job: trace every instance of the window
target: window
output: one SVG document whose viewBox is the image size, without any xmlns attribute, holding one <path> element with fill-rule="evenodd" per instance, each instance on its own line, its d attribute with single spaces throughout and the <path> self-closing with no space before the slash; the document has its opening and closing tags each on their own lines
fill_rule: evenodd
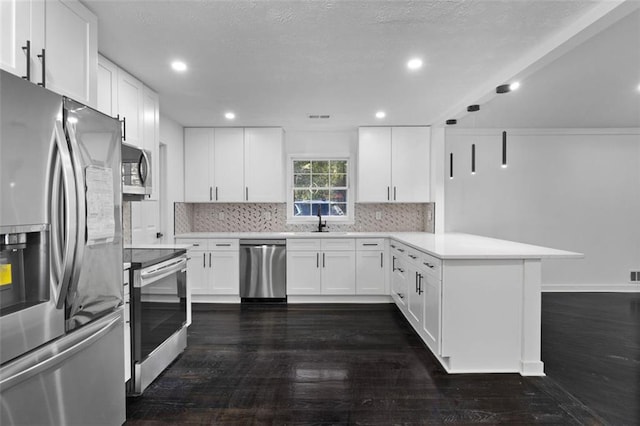
<svg viewBox="0 0 640 426">
<path fill-rule="evenodd" d="M 347 159 L 292 159 L 292 202 L 290 206 L 290 217 L 300 219 L 314 217 L 320 212 L 322 216 L 339 220 L 345 220 L 349 219 L 352 204 L 349 199 L 349 164 Z"/>
</svg>

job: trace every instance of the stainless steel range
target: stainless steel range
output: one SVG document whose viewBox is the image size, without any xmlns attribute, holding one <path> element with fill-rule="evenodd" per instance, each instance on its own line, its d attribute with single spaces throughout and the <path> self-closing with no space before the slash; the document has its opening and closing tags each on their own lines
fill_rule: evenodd
<svg viewBox="0 0 640 426">
<path fill-rule="evenodd" d="M 132 378 L 127 385 L 127 394 L 132 395 L 141 395 L 146 388 L 186 347 L 187 337 L 187 303 L 186 272 L 187 264 L 186 249 L 124 249 L 124 262 L 131 262 L 130 279 L 132 286 L 131 313 L 131 354 Z"/>
</svg>

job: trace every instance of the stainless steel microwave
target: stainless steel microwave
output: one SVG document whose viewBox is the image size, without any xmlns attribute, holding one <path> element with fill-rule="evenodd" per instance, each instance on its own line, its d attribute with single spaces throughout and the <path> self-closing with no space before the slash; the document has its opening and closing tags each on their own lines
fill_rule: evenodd
<svg viewBox="0 0 640 426">
<path fill-rule="evenodd" d="M 148 150 L 124 143 L 122 145 L 122 191 L 124 200 L 133 201 L 143 200 L 150 197 L 152 191 L 151 154 Z"/>
</svg>

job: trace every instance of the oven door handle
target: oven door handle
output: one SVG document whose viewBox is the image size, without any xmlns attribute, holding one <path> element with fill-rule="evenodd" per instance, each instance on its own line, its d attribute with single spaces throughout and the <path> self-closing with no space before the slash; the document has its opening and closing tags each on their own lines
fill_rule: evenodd
<svg viewBox="0 0 640 426">
<path fill-rule="evenodd" d="M 187 261 L 185 257 L 182 257 L 178 259 L 170 262 L 164 263 L 155 268 L 141 271 L 140 276 L 140 283 L 139 287 L 143 287 L 147 285 L 157 281 L 165 277 L 185 269 Z"/>
</svg>

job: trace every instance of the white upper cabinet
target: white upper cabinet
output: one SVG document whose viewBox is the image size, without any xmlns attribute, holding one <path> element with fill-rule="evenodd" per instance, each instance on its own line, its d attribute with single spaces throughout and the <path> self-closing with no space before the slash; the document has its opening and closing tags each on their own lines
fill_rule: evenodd
<svg viewBox="0 0 640 426">
<path fill-rule="evenodd" d="M 358 153 L 358 201 L 381 202 L 391 201 L 391 128 L 386 127 L 359 128 Z"/>
<path fill-rule="evenodd" d="M 78 1 L 58 0 L 46 0 L 45 5 L 45 14 L 46 82 L 47 87 L 56 92 L 70 97 L 78 101 L 95 107 L 97 103 L 97 17 Z"/>
<path fill-rule="evenodd" d="M 213 164 L 213 171 L 214 180 L 213 201 L 230 202 L 237 202 L 244 201 L 245 194 L 244 187 L 244 130 L 241 128 L 216 128 L 214 131 L 214 142 L 213 149 L 214 153 Z"/>
<path fill-rule="evenodd" d="M 123 141 L 132 145 L 143 147 L 143 125 L 143 108 L 144 98 L 143 93 L 144 87 L 143 83 L 120 68 L 118 71 L 118 112 L 119 117 L 123 122 Z"/>
<path fill-rule="evenodd" d="M 0 5 L 1 42 L 0 61 L 3 69 L 22 77 L 28 76 L 30 81 L 44 86 L 53 91 L 93 107 L 97 106 L 97 17 L 77 0 L 1 0 Z"/>
<path fill-rule="evenodd" d="M 253 202 L 285 202 L 285 193 L 283 132 L 283 128 L 245 128 L 245 164 L 244 168 L 245 178 L 245 200 Z"/>
<path fill-rule="evenodd" d="M 0 66 L 4 70 L 21 77 L 27 77 L 27 68 L 29 68 L 29 81 L 40 82 L 40 74 L 36 77 L 36 64 L 39 60 L 36 55 L 36 49 L 41 49 L 44 45 L 44 8 L 41 1 L 29 0 L 0 0 Z"/>
<path fill-rule="evenodd" d="M 185 128 L 185 202 L 215 201 L 222 202 L 284 202 L 284 161 L 283 130 L 279 128 Z"/>
<path fill-rule="evenodd" d="M 358 152 L 358 202 L 430 202 L 429 181 L 430 159 L 430 129 L 426 127 L 363 127 L 359 129 Z"/>
<path fill-rule="evenodd" d="M 99 55 L 98 60 L 98 65 L 97 78 L 98 82 L 97 93 L 97 109 L 105 114 L 114 117 L 118 114 L 118 67 L 114 63 Z"/>
<path fill-rule="evenodd" d="M 210 166 L 213 162 L 213 158 L 214 150 L 213 146 L 214 140 L 214 128 L 184 128 L 184 158 L 185 164 L 184 171 L 185 189 L 184 187 L 185 201 L 190 202 L 214 201 L 213 187 L 215 186 L 213 180 L 213 171 Z"/>
</svg>

